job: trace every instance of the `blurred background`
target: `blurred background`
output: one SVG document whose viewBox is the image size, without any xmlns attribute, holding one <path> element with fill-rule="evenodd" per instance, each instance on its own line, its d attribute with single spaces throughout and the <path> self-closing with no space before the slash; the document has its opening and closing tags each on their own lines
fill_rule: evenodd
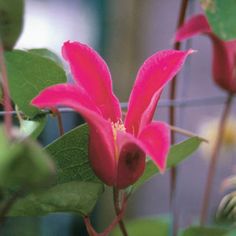
<svg viewBox="0 0 236 236">
<path fill-rule="evenodd" d="M 24 29 L 16 47 L 21 49 L 36 48 L 48 48 L 60 55 L 61 47 L 64 41 L 74 40 L 89 44 L 99 52 L 109 65 L 112 74 L 114 90 L 121 102 L 127 102 L 138 69 L 145 59 L 157 51 L 172 48 L 180 4 L 181 0 L 121 0 L 117 1 L 103 0 L 26 0 L 24 24 Z M 216 87 L 211 78 L 211 45 L 209 39 L 204 37 L 197 37 L 183 44 L 183 50 L 190 47 L 199 51 L 188 59 L 184 69 L 180 73 L 178 78 L 177 99 L 186 102 L 184 106 L 177 106 L 177 126 L 197 133 L 201 131 L 204 124 L 217 118 L 222 110 L 226 95 L 223 91 Z M 208 164 L 207 158 L 208 154 L 206 149 L 197 152 L 189 159 L 180 165 L 177 183 L 176 204 L 179 217 L 179 224 L 183 226 L 195 221 L 200 211 Z M 66 235 L 85 235 L 81 221 L 78 217 L 72 214 L 54 214 L 46 217 L 28 218 L 18 218 L 8 221 L 4 229 L 6 235 Z M 138 190 L 130 200 L 126 216 L 127 220 L 138 217 L 153 216 L 160 214 L 169 214 L 169 171 L 162 175 L 158 175 Z M 211 215 L 215 212 L 223 193 L 219 190 L 223 179 L 234 173 L 236 161 L 235 150 L 222 151 L 214 184 L 213 199 L 211 203 Z M 103 229 L 112 219 L 112 205 L 109 191 L 107 191 L 101 199 L 94 213 L 94 222 L 96 218 L 97 229 Z M 53 118 L 48 121 L 47 127 L 41 138 L 43 145 L 48 144 L 58 136 L 57 123 Z M 168 99 L 169 91 L 168 86 L 162 95 L 161 100 L 156 112 L 156 119 L 168 121 Z M 64 130 L 69 130 L 82 122 L 79 116 L 73 113 L 67 113 L 63 115 Z M 187 16 L 201 12 L 199 2 L 195 0 L 189 0 Z M 183 136 L 177 135 L 177 142 L 184 140 Z M 231 115 L 236 113 L 235 103 Z M 22 231 L 26 225 L 28 231 Z"/>
</svg>

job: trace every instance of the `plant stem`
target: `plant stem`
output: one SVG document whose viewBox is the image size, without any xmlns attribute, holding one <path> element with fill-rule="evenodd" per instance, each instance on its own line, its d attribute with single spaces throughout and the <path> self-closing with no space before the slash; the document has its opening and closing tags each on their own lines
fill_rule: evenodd
<svg viewBox="0 0 236 236">
<path fill-rule="evenodd" d="M 207 181 L 206 182 L 203 200 L 200 219 L 200 224 L 203 225 L 205 224 L 209 207 L 209 202 L 211 195 L 216 168 L 219 154 L 224 134 L 225 129 L 225 125 L 230 112 L 230 109 L 232 104 L 233 98 L 233 94 L 229 93 L 224 109 L 222 113 L 220 121 L 217 135 L 215 143 L 212 152 L 211 159 L 208 171 Z"/>
<path fill-rule="evenodd" d="M 25 188 L 21 187 L 23 188 L 21 188 L 11 196 L 8 200 L 3 206 L 0 211 L 0 224 L 1 226 L 4 222 L 4 218 L 11 208 L 17 199 L 25 190 Z"/>
<path fill-rule="evenodd" d="M 176 187 L 176 183 L 177 169 L 174 167 L 172 167 L 170 172 L 171 176 L 170 181 L 170 203 L 172 202 L 175 192 Z M 185 19 L 188 2 L 190 0 L 182 0 L 180 9 L 178 21 L 176 29 L 177 29 L 183 24 Z M 171 82 L 170 89 L 170 95 L 169 93 L 170 100 L 175 100 L 176 96 L 176 92 L 177 82 L 176 83 L 177 76 L 175 76 Z M 170 124 L 171 126 L 175 126 L 175 108 L 174 106 L 170 106 L 169 110 Z M 176 41 L 173 47 L 175 50 L 179 50 L 181 45 L 181 43 Z M 175 136 L 173 131 L 171 131 L 171 143 L 174 144 L 175 142 Z"/>
<path fill-rule="evenodd" d="M 115 211 L 117 216 L 120 214 L 121 210 L 119 204 L 119 190 L 117 190 L 114 186 L 113 191 L 113 198 Z M 128 236 L 128 232 L 127 231 L 124 223 L 122 219 L 119 222 L 120 231 L 121 231 L 123 236 Z"/>
<path fill-rule="evenodd" d="M 4 109 L 6 112 L 4 115 L 4 122 L 5 126 L 4 126 L 6 135 L 10 140 L 12 137 L 12 117 L 10 112 L 12 111 L 9 89 L 7 77 L 7 73 L 6 66 L 4 60 L 4 51 L 1 39 L 0 40 L 0 63 L 1 77 L 3 93 L 3 101 Z"/>
<path fill-rule="evenodd" d="M 60 112 L 57 108 L 53 108 L 52 110 L 53 114 L 57 117 L 57 119 L 59 134 L 60 136 L 64 135 L 64 129 L 62 120 L 62 116 Z"/>
<path fill-rule="evenodd" d="M 110 233 L 120 221 L 122 219 L 126 209 L 126 205 L 127 203 L 126 198 L 124 198 L 122 204 L 122 206 L 120 212 L 112 222 L 102 233 L 98 233 L 96 232 L 91 224 L 90 220 L 88 216 L 84 217 L 84 222 L 86 226 L 88 232 L 90 236 L 108 236 Z"/>
<path fill-rule="evenodd" d="M 174 208 L 173 204 L 173 200 L 175 195 L 176 190 L 177 170 L 176 166 L 170 169 L 170 205 L 172 209 L 174 215 L 173 224 L 173 236 L 177 235 L 177 219 Z M 185 18 L 189 0 L 182 0 L 181 3 L 178 20 L 176 30 L 184 23 Z M 170 87 L 170 92 L 169 96 L 170 100 L 175 100 L 176 98 L 176 93 L 177 81 L 176 83 L 177 76 L 175 76 L 171 82 Z M 176 121 L 175 116 L 175 108 L 174 106 L 170 106 L 169 111 L 170 126 L 175 126 Z M 176 51 L 180 49 L 181 43 L 179 42 L 175 42 L 173 47 Z M 172 146 L 175 142 L 175 136 L 174 131 L 171 131 L 171 140 Z"/>
</svg>

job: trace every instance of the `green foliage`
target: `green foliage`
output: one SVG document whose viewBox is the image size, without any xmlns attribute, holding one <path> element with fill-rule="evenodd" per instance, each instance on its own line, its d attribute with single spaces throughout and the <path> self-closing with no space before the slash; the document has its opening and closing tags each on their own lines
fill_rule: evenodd
<svg viewBox="0 0 236 236">
<path fill-rule="evenodd" d="M 5 135 L 0 134 L 0 139 L 1 146 L 0 161 L 0 186 L 6 188 L 14 188 L 19 186 L 23 186 L 28 187 L 41 185 L 46 181 L 53 176 L 54 172 L 54 167 L 52 163 L 49 158 L 48 154 L 36 143 L 30 140 L 25 140 L 18 142 L 15 141 L 11 143 L 1 138 Z"/>
<path fill-rule="evenodd" d="M 201 5 L 206 14 L 206 15 L 211 26 L 215 34 L 216 34 L 221 38 L 224 40 L 231 40 L 236 38 L 236 13 L 235 15 L 236 7 L 236 0 L 229 0 L 225 1 L 219 0 L 200 0 Z"/>
<path fill-rule="evenodd" d="M 5 60 L 7 68 L 8 78 L 10 90 L 11 97 L 14 102 L 25 115 L 31 118 L 35 116 L 41 112 L 30 104 L 31 100 L 42 90 L 47 87 L 55 84 L 62 83 L 66 82 L 66 76 L 64 70 L 56 63 L 48 58 L 42 57 L 33 53 L 17 50 L 13 50 L 15 51 L 5 53 Z"/>
<path fill-rule="evenodd" d="M 88 125 L 81 125 L 62 136 L 46 147 L 47 152 L 51 155 L 57 167 L 57 183 L 63 183 L 76 180 L 85 181 L 100 182 L 95 175 L 93 171 L 90 166 L 88 158 Z"/>
<path fill-rule="evenodd" d="M 44 128 L 46 124 L 47 118 L 47 116 L 43 115 L 42 115 L 32 120 L 28 119 L 21 119 L 20 117 L 20 130 L 26 137 L 30 137 L 34 139 L 35 139 L 40 135 Z"/>
<path fill-rule="evenodd" d="M 179 235 L 182 236 L 225 236 L 225 235 L 228 231 L 226 229 L 214 227 L 207 227 L 193 226 L 183 230 L 183 232 Z"/>
<path fill-rule="evenodd" d="M 141 218 L 136 220 L 128 221 L 126 224 L 127 230 L 129 235 L 134 236 L 145 236 L 143 235 L 152 236 L 166 236 L 168 235 L 169 227 L 169 223 L 166 219 L 160 218 L 154 219 L 156 218 Z M 117 227 L 112 234 L 112 236 L 119 236 L 121 235 L 120 231 L 121 230 Z"/>
<path fill-rule="evenodd" d="M 57 185 L 45 191 L 33 193 L 22 199 L 19 199 L 13 206 L 8 215 L 11 216 L 25 216 L 44 215 L 49 213 L 60 212 L 71 212 L 78 213 L 84 215 L 88 215 L 93 209 L 96 203 L 98 198 L 103 191 L 103 185 L 99 183 L 74 181 L 67 183 Z"/>
<path fill-rule="evenodd" d="M 22 30 L 23 20 L 24 1 L 22 0 L 0 0 L 0 36 L 5 50 L 11 50 L 14 46 Z"/>
<path fill-rule="evenodd" d="M 202 140 L 197 137 L 194 137 L 175 145 L 171 147 L 168 157 L 167 162 L 167 168 L 170 168 L 176 166 L 192 154 L 199 146 L 202 141 Z M 149 159 L 148 159 L 144 173 L 141 177 L 133 186 L 133 190 L 135 190 L 138 188 L 151 178 L 158 173 L 159 173 L 159 171 L 154 163 Z"/>
<path fill-rule="evenodd" d="M 63 66 L 62 62 L 58 55 L 51 51 L 46 48 L 35 48 L 37 49 L 32 49 L 28 50 L 28 52 L 44 57 L 49 59 L 57 63 L 58 65 Z"/>
</svg>

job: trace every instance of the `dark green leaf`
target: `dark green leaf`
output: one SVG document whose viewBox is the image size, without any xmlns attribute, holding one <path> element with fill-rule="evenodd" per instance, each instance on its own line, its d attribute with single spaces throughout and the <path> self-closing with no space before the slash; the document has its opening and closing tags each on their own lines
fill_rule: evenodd
<svg viewBox="0 0 236 236">
<path fill-rule="evenodd" d="M 89 182 L 84 182 L 74 181 L 72 182 L 66 183 L 59 185 L 57 185 L 45 191 L 31 194 L 24 198 L 17 201 L 13 206 L 8 215 L 11 216 L 25 216 L 44 215 L 49 213 L 60 212 L 71 212 L 78 213 L 84 215 L 88 215 L 93 209 L 96 203 L 98 198 L 103 191 L 103 185 L 99 183 Z"/>
<path fill-rule="evenodd" d="M 236 9 L 236 0 L 229 0 L 225 1 L 219 0 L 200 0 L 201 4 L 202 7 L 205 12 L 209 22 L 215 34 L 216 34 L 221 38 L 224 40 L 231 40 L 236 38 L 236 13 L 235 15 Z"/>
<path fill-rule="evenodd" d="M 30 105 L 31 100 L 42 90 L 47 87 L 55 84 L 62 83 L 66 82 L 66 76 L 64 70 L 53 61 L 44 57 L 39 56 L 32 53 L 27 52 L 18 50 L 13 50 L 15 51 L 5 53 L 5 60 L 7 68 L 11 97 L 15 103 L 24 114 L 32 118 L 40 112 L 38 109 Z"/>
<path fill-rule="evenodd" d="M 3 155 L 1 151 L 0 166 L 0 186 L 8 188 L 14 188 L 18 186 L 37 186 L 42 184 L 50 178 L 55 174 L 54 167 L 47 154 L 38 144 L 30 140 L 25 140 L 20 142 L 8 143 L 7 146 L 8 151 Z"/>
<path fill-rule="evenodd" d="M 194 137 L 175 145 L 171 147 L 168 157 L 167 162 L 167 168 L 170 168 L 176 166 L 192 154 L 199 146 L 202 141 L 202 140 L 197 137 Z M 133 190 L 135 190 L 156 174 L 159 173 L 159 172 L 155 164 L 150 160 L 149 159 L 146 163 L 146 167 L 144 173 L 141 177 L 133 186 Z"/>
<path fill-rule="evenodd" d="M 74 180 L 99 182 L 90 166 L 88 158 L 88 129 L 87 125 L 82 125 L 67 133 L 46 147 L 47 152 L 51 155 L 57 167 L 57 183 L 62 183 L 69 182 Z"/>
<path fill-rule="evenodd" d="M 167 220 L 163 219 L 151 219 L 145 218 L 141 219 L 142 218 L 131 221 L 128 221 L 126 224 L 127 230 L 129 235 L 132 236 L 168 236 L 169 228 L 169 223 Z M 112 234 L 112 236 L 121 236 L 120 229 L 117 227 Z"/>
<path fill-rule="evenodd" d="M 20 130 L 26 137 L 30 137 L 34 139 L 35 139 L 40 135 L 44 128 L 46 124 L 47 118 L 47 116 L 46 115 L 42 115 L 40 116 L 39 116 L 33 120 L 26 119 L 28 120 L 22 119 L 20 121 Z"/>
<path fill-rule="evenodd" d="M 197 226 L 193 226 L 184 230 L 180 235 L 183 236 L 222 236 L 226 234 L 227 232 L 227 230 L 222 228 L 210 227 L 203 227 Z"/>
<path fill-rule="evenodd" d="M 49 59 L 52 60 L 58 64 L 58 65 L 63 66 L 62 62 L 58 55 L 51 51 L 45 48 L 39 48 L 35 49 L 32 49 L 28 50 L 28 52 L 44 57 Z"/>
<path fill-rule="evenodd" d="M 22 30 L 23 20 L 24 1 L 22 0 L 0 0 L 0 36 L 3 43 L 3 47 L 7 50 L 11 50 L 14 46 Z"/>
</svg>

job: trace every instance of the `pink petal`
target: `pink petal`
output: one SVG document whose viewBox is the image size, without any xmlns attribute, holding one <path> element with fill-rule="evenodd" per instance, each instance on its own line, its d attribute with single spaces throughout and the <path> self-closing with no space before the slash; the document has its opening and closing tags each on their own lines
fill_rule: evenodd
<svg viewBox="0 0 236 236">
<path fill-rule="evenodd" d="M 96 109 L 97 109 L 87 94 L 82 89 L 72 85 L 66 84 L 60 84 L 49 87 L 44 90 L 36 97 L 32 100 L 32 104 L 40 108 L 53 108 L 57 106 L 66 106 L 70 107 L 74 109 L 82 115 L 87 122 L 89 126 L 90 130 L 89 147 L 89 158 L 93 169 L 99 178 L 103 181 L 108 185 L 113 185 L 115 181 L 116 175 L 116 162 L 114 158 L 114 143 L 113 132 L 111 127 L 111 123 L 104 119 L 99 113 Z"/>
<path fill-rule="evenodd" d="M 115 122 L 121 118 L 121 111 L 118 99 L 115 96 L 112 91 L 112 84 L 110 72 L 108 67 L 105 62 L 96 51 L 86 45 L 82 44 L 78 42 L 71 42 L 67 41 L 69 42 L 64 43 L 62 50 L 63 57 L 69 62 L 72 73 L 79 86 L 82 86 L 87 92 L 98 107 L 103 115 L 105 119 L 109 119 L 114 122 Z"/>
<path fill-rule="evenodd" d="M 232 92 L 236 92 L 236 73 L 234 73 L 235 69 L 235 65 L 236 57 L 235 59 L 236 49 L 236 41 L 227 42 L 220 39 L 212 32 L 205 16 L 200 14 L 193 17 L 186 22 L 177 32 L 175 36 L 175 41 L 182 41 L 197 35 L 201 34 L 205 34 L 212 40 L 213 46 L 213 77 L 215 81 L 219 86 L 228 91 Z"/>
<path fill-rule="evenodd" d="M 138 138 L 139 138 L 145 148 L 145 151 L 151 158 L 158 167 L 161 172 L 165 171 L 167 157 L 170 146 L 170 131 L 168 125 L 162 122 L 153 122 L 145 127 L 140 134 Z"/>
<path fill-rule="evenodd" d="M 182 41 L 192 37 L 196 35 L 198 35 L 202 33 L 210 33 L 211 31 L 210 27 L 205 16 L 201 14 L 194 16 L 191 18 L 181 27 L 179 29 L 176 33 L 175 37 L 175 41 Z"/>
<path fill-rule="evenodd" d="M 126 188 L 127 187 L 137 181 L 139 177 L 143 174 L 145 167 L 145 162 L 146 156 L 144 151 L 143 150 L 142 143 L 133 136 L 128 133 L 124 132 L 117 132 L 117 146 L 119 155 L 118 160 L 118 167 L 117 174 L 116 187 L 120 189 Z"/>
<path fill-rule="evenodd" d="M 176 75 L 181 68 L 187 56 L 193 52 L 193 50 L 183 51 L 167 50 L 158 52 L 146 60 L 139 70 L 132 92 L 129 101 L 128 109 L 127 114 L 125 121 L 125 126 L 128 132 L 132 133 L 136 135 L 149 123 L 151 122 L 159 97 L 163 88 L 167 83 L 170 80 Z"/>
</svg>

